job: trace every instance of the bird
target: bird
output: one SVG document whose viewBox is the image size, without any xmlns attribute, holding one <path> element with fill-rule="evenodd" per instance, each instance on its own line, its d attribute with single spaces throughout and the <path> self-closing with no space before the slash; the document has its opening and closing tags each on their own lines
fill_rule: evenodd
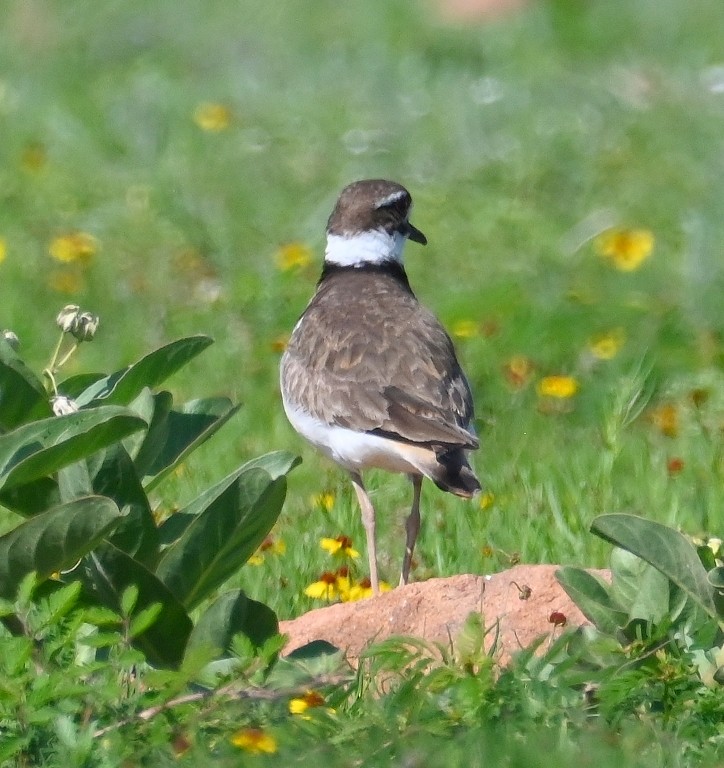
<svg viewBox="0 0 724 768">
<path fill-rule="evenodd" d="M 412 504 L 405 526 L 405 547 L 399 585 L 408 583 L 414 548 L 420 528 L 420 498 L 423 478 L 429 478 L 438 488 L 463 498 L 471 498 L 482 488 L 467 455 L 480 447 L 474 426 L 474 406 L 471 388 L 459 362 L 451 338 L 435 315 L 418 301 L 410 285 L 403 262 L 403 249 L 408 240 L 426 246 L 428 238 L 408 220 L 413 199 L 405 186 L 383 179 L 362 179 L 342 189 L 327 223 L 323 268 L 313 296 L 294 327 L 280 363 L 280 386 L 284 411 L 294 430 L 348 473 L 357 496 L 366 538 L 372 594 L 379 595 L 376 538 L 376 513 L 361 474 L 370 467 L 408 475 L 412 485 Z"/>
</svg>

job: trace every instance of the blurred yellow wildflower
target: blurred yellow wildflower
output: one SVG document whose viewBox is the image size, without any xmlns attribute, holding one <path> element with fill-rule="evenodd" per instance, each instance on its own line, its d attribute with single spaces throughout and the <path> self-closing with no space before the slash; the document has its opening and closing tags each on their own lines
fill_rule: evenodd
<svg viewBox="0 0 724 768">
<path fill-rule="evenodd" d="M 373 592 L 369 578 L 363 578 L 360 582 L 351 585 L 346 593 L 341 595 L 342 602 L 352 602 L 367 599 L 373 597 Z M 380 580 L 379 585 L 380 594 L 391 590 L 391 584 Z"/>
<path fill-rule="evenodd" d="M 563 399 L 572 397 L 578 392 L 578 382 L 574 377 L 563 375 L 553 375 L 542 378 L 539 382 L 537 388 L 538 394 L 545 397 L 558 398 Z"/>
<path fill-rule="evenodd" d="M 318 581 L 314 582 L 304 589 L 304 594 L 314 599 L 323 599 L 327 601 L 332 601 L 338 596 L 337 580 L 338 578 L 336 574 L 331 572 L 324 572 L 320 577 Z"/>
<path fill-rule="evenodd" d="M 316 494 L 310 497 L 310 502 L 312 506 L 317 506 L 321 507 L 328 512 L 333 509 L 335 501 L 335 495 L 329 491 Z"/>
<path fill-rule="evenodd" d="M 77 270 L 62 269 L 51 271 L 47 279 L 47 283 L 50 289 L 58 293 L 69 295 L 73 295 L 79 293 L 85 286 L 85 282 L 81 274 Z"/>
<path fill-rule="evenodd" d="M 480 334 L 480 326 L 478 322 L 468 319 L 458 321 L 453 325 L 452 330 L 453 336 L 460 338 L 471 338 Z"/>
<path fill-rule="evenodd" d="M 489 508 L 494 503 L 495 497 L 493 493 L 489 492 L 485 492 L 480 495 L 479 505 L 482 510 Z"/>
<path fill-rule="evenodd" d="M 276 263 L 278 267 L 281 271 L 288 271 L 295 269 L 307 267 L 312 261 L 312 253 L 309 247 L 299 242 L 293 242 L 282 245 L 278 250 L 275 257 Z"/>
<path fill-rule="evenodd" d="M 320 542 L 320 547 L 332 555 L 345 556 L 354 559 L 359 558 L 359 552 L 353 548 L 351 538 L 345 535 L 341 535 L 335 538 L 322 538 Z"/>
<path fill-rule="evenodd" d="M 588 344 L 589 350 L 593 356 L 600 360 L 609 360 L 614 358 L 618 353 L 625 342 L 625 331 L 621 328 L 617 328 L 610 331 L 596 335 L 590 339 Z"/>
<path fill-rule="evenodd" d="M 289 701 L 289 710 L 291 714 L 298 715 L 303 715 L 310 709 L 320 707 L 325 704 L 325 699 L 323 695 L 316 691 L 312 690 L 308 690 L 303 696 L 294 698 Z"/>
<path fill-rule="evenodd" d="M 77 263 L 84 266 L 90 263 L 98 250 L 98 240 L 87 232 L 78 231 L 55 237 L 51 242 L 49 248 L 50 256 L 57 261 L 63 263 Z"/>
<path fill-rule="evenodd" d="M 277 555 L 282 555 L 286 553 L 286 543 L 281 539 L 276 539 L 271 536 L 267 536 L 254 554 L 252 554 L 247 563 L 251 565 L 260 565 L 265 561 L 265 553 Z"/>
<path fill-rule="evenodd" d="M 0 264 L 6 259 L 7 253 L 7 246 L 5 238 L 0 238 Z"/>
<path fill-rule="evenodd" d="M 232 114 L 229 108 L 225 105 L 218 103 L 205 102 L 198 105 L 194 112 L 194 121 L 198 127 L 207 132 L 217 133 L 228 129 L 232 120 Z"/>
<path fill-rule="evenodd" d="M 245 728 L 234 734 L 231 738 L 231 743 L 235 746 L 240 748 L 252 754 L 262 754 L 260 753 L 272 754 L 277 752 L 277 743 L 273 736 L 263 729 L 259 728 Z"/>
<path fill-rule="evenodd" d="M 679 430 L 679 417 L 678 410 L 675 404 L 671 403 L 664 403 L 650 410 L 648 415 L 650 420 L 653 424 L 664 436 L 671 437 L 677 437 Z"/>
<path fill-rule="evenodd" d="M 595 239 L 595 248 L 601 256 L 610 260 L 614 267 L 622 271 L 633 271 L 639 268 L 644 261 L 651 255 L 654 245 L 654 237 L 651 231 L 644 229 L 626 229 L 614 228 L 604 232 Z"/>
</svg>

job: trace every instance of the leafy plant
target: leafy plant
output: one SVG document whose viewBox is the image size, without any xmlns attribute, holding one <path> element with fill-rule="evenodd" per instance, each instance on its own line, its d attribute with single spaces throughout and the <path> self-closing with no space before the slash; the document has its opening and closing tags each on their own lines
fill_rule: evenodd
<svg viewBox="0 0 724 768">
<path fill-rule="evenodd" d="M 78 375 L 59 381 L 59 370 L 83 341 L 91 341 L 98 327 L 98 318 L 70 304 L 57 316 L 61 336 L 44 374 L 48 387 L 26 366 L 7 336 L 0 340 L 0 503 L 21 518 L 18 525 L 0 538 L 0 598 L 14 599 L 23 580 L 34 573 L 44 595 L 76 584 L 86 605 L 132 614 L 136 625 L 130 641 L 157 667 L 179 667 L 193 633 L 195 648 L 203 641 L 214 644 L 218 653 L 228 649 L 236 633 L 242 632 L 258 646 L 278 631 L 273 611 L 236 590 L 207 603 L 262 542 L 278 517 L 286 494 L 286 475 L 299 460 L 284 452 L 270 453 L 240 466 L 178 512 L 158 521 L 149 494 L 194 450 L 216 433 L 239 409 L 226 398 L 206 398 L 175 405 L 170 391 L 154 389 L 213 343 L 209 337 L 200 335 L 180 339 L 153 351 L 135 363 L 107 375 Z M 2 620 L 15 635 L 23 635 L 23 624 L 9 611 Z"/>
<path fill-rule="evenodd" d="M 724 570 L 711 547 L 702 544 L 698 546 L 677 531 L 659 523 L 629 514 L 608 514 L 595 519 L 591 528 L 594 533 L 615 545 L 611 558 L 611 584 L 580 568 L 566 567 L 557 571 L 557 578 L 566 591 L 602 634 L 611 636 L 624 645 L 638 644 L 642 655 L 650 654 L 652 650 L 669 648 L 696 666 L 703 681 L 709 685 L 724 684 Z"/>
</svg>

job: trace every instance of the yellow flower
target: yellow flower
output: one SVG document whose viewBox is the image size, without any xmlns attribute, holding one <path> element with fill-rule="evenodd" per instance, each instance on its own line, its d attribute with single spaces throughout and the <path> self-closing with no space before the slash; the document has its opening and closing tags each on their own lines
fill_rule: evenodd
<svg viewBox="0 0 724 768">
<path fill-rule="evenodd" d="M 264 560 L 264 555 L 258 552 L 252 554 L 247 561 L 247 564 L 251 565 L 256 566 L 263 564 Z"/>
<path fill-rule="evenodd" d="M 489 492 L 486 492 L 481 494 L 479 502 L 480 509 L 484 510 L 490 507 L 494 503 L 495 497 L 493 493 Z"/>
<path fill-rule="evenodd" d="M 609 360 L 614 358 L 618 353 L 625 342 L 625 331 L 621 328 L 617 328 L 611 331 L 597 335 L 590 339 L 588 346 L 590 351 L 593 356 L 600 360 Z"/>
<path fill-rule="evenodd" d="M 322 492 L 324 493 L 317 494 L 310 497 L 310 502 L 312 506 L 317 506 L 321 507 L 328 512 L 333 509 L 335 501 L 335 495 L 330 492 Z"/>
<path fill-rule="evenodd" d="M 639 268 L 644 261 L 652 254 L 654 243 L 654 237 L 651 231 L 644 229 L 634 229 L 630 230 L 616 228 L 605 231 L 595 240 L 595 246 L 600 255 L 610 260 L 614 267 L 622 271 L 633 271 Z"/>
<path fill-rule="evenodd" d="M 239 731 L 232 736 L 231 741 L 233 745 L 253 754 L 259 754 L 263 753 L 272 754 L 277 752 L 277 743 L 273 736 L 266 731 L 260 728 L 246 728 Z"/>
<path fill-rule="evenodd" d="M 205 131 L 216 133 L 221 132 L 229 128 L 232 118 L 231 110 L 225 105 L 218 103 L 201 103 L 197 107 L 194 113 L 194 121 L 198 127 Z"/>
<path fill-rule="evenodd" d="M 55 237 L 51 242 L 49 248 L 50 256 L 57 261 L 63 263 L 78 263 L 85 266 L 91 262 L 98 249 L 98 240 L 88 233 L 79 231 Z"/>
<path fill-rule="evenodd" d="M 320 577 L 320 579 L 306 587 L 304 591 L 305 595 L 314 599 L 323 599 L 329 601 L 336 599 L 338 593 L 337 584 L 338 577 L 335 573 L 325 572 Z"/>
<path fill-rule="evenodd" d="M 318 691 L 309 690 L 301 697 L 291 699 L 289 703 L 289 710 L 291 714 L 302 715 L 309 709 L 320 707 L 325 704 L 325 699 Z"/>
<path fill-rule="evenodd" d="M 5 238 L 0 238 L 0 264 L 5 260 L 7 253 L 7 246 Z"/>
<path fill-rule="evenodd" d="M 665 437 L 677 437 L 679 430 L 679 419 L 678 410 L 675 404 L 671 403 L 665 403 L 649 411 L 649 417 L 651 421 Z"/>
<path fill-rule="evenodd" d="M 452 330 L 453 335 L 458 338 L 471 338 L 478 335 L 480 331 L 479 323 L 473 320 L 465 319 L 457 322 L 453 325 Z"/>
<path fill-rule="evenodd" d="M 564 399 L 574 396 L 578 390 L 578 383 L 576 379 L 570 376 L 562 375 L 554 375 L 545 377 L 539 381 L 537 388 L 539 395 L 546 397 L 559 398 Z"/>
<path fill-rule="evenodd" d="M 365 578 L 358 583 L 351 586 L 345 595 L 341 598 L 343 602 L 352 602 L 373 597 L 373 593 L 369 579 Z M 379 587 L 380 593 L 391 591 L 391 585 L 383 581 L 379 581 Z"/>
<path fill-rule="evenodd" d="M 312 253 L 309 247 L 301 243 L 293 242 L 281 246 L 278 250 L 275 257 L 276 263 L 278 267 L 281 271 L 288 271 L 295 269 L 307 267 L 312 261 Z"/>
<path fill-rule="evenodd" d="M 354 559 L 359 558 L 359 552 L 352 547 L 352 541 L 349 536 L 341 535 L 334 539 L 330 538 L 323 538 L 320 542 L 320 547 L 332 555 L 345 556 Z"/>
<path fill-rule="evenodd" d="M 81 274 L 74 270 L 60 269 L 62 270 L 53 270 L 49 275 L 47 279 L 47 284 L 52 290 L 62 294 L 71 295 L 79 293 L 85 287 L 85 282 Z"/>
</svg>

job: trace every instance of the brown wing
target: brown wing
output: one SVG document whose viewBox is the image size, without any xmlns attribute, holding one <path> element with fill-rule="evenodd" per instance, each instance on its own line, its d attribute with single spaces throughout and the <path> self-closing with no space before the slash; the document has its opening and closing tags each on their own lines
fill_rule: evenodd
<svg viewBox="0 0 724 768">
<path fill-rule="evenodd" d="M 361 273 L 345 281 L 333 275 L 323 282 L 295 330 L 283 360 L 284 376 L 288 382 L 287 390 L 295 393 L 290 399 L 309 403 L 310 412 L 325 423 L 398 437 L 411 442 L 475 449 L 479 443 L 470 428 L 473 412 L 473 402 L 469 386 L 459 364 L 450 338 L 434 315 L 420 305 L 410 291 L 397 280 L 377 273 Z"/>
</svg>

